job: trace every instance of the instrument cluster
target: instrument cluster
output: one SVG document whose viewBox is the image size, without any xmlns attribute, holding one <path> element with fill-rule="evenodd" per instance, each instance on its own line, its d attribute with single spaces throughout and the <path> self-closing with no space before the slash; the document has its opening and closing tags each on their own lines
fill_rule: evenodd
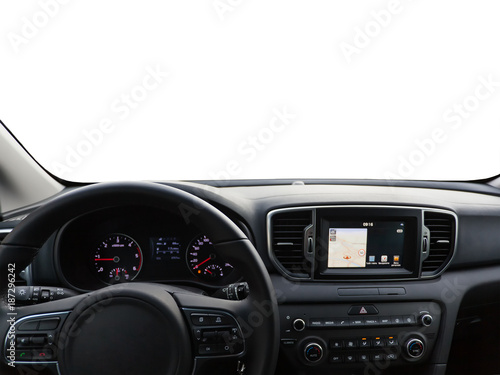
<svg viewBox="0 0 500 375">
<path fill-rule="evenodd" d="M 82 290 L 91 290 L 107 285 L 137 281 L 165 282 L 191 284 L 201 284 L 214 287 L 229 284 L 240 280 L 240 275 L 229 262 L 219 255 L 210 238 L 202 229 L 185 223 L 182 219 L 171 213 L 157 209 L 132 207 L 106 209 L 85 215 L 74 220 L 61 229 L 56 238 L 55 248 L 57 261 L 56 268 L 60 278 L 69 286 Z"/>
</svg>

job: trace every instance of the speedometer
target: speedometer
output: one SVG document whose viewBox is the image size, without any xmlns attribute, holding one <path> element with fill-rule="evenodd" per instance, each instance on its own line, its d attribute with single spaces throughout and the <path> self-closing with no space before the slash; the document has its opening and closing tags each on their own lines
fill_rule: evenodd
<svg viewBox="0 0 500 375">
<path fill-rule="evenodd" d="M 93 262 L 96 272 L 98 278 L 107 283 L 111 284 L 129 281 L 133 280 L 139 273 L 142 267 L 142 260 L 143 262 L 142 252 L 137 242 L 129 236 L 122 234 L 111 234 L 102 241 L 93 254 L 92 262 Z"/>
<path fill-rule="evenodd" d="M 218 280 L 230 274 L 234 267 L 229 263 L 225 262 L 216 252 L 212 243 L 208 237 L 204 235 L 200 235 L 191 241 L 188 247 L 186 255 L 188 267 L 195 276 L 205 280 Z"/>
</svg>

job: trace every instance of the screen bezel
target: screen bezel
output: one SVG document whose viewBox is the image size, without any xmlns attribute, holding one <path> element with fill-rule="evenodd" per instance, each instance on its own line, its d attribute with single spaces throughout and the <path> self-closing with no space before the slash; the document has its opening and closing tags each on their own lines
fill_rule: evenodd
<svg viewBox="0 0 500 375">
<path fill-rule="evenodd" d="M 418 277 L 422 242 L 422 211 L 417 209 L 350 207 L 342 208 L 326 208 L 317 210 L 316 226 L 315 267 L 314 278 L 319 280 L 324 279 L 330 280 L 335 279 L 349 280 L 358 279 L 393 279 L 414 278 Z M 328 231 L 332 223 L 351 222 L 391 222 L 400 221 L 405 223 L 405 234 L 402 257 L 402 267 L 362 268 L 328 268 Z"/>
</svg>

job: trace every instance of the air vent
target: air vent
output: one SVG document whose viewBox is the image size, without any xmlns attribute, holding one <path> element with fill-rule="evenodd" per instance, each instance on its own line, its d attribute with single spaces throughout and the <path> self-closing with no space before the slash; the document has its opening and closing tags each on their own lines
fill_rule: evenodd
<svg viewBox="0 0 500 375">
<path fill-rule="evenodd" d="M 443 269 L 449 262 L 453 254 L 455 243 L 455 227 L 456 223 L 453 215 L 443 213 L 439 212 L 425 211 L 424 216 L 424 225 L 430 230 L 430 241 L 429 254 L 427 258 L 422 264 L 422 275 L 427 276 L 434 275 Z"/>
<path fill-rule="evenodd" d="M 276 261 L 281 265 L 282 269 L 291 276 L 305 278 L 310 277 L 311 270 L 311 266 L 304 256 L 304 229 L 312 224 L 312 211 L 291 211 L 282 212 L 274 214 L 271 219 L 271 247 Z"/>
</svg>

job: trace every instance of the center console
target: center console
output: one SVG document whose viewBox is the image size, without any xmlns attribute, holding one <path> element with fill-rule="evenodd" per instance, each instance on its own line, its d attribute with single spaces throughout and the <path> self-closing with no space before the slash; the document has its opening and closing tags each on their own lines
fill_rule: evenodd
<svg viewBox="0 0 500 375">
<path fill-rule="evenodd" d="M 408 302 L 402 303 L 337 304 L 304 306 L 300 305 L 285 305 L 280 307 L 281 335 L 281 350 L 290 363 L 295 363 L 296 366 L 338 373 L 341 368 L 349 371 L 373 369 L 383 370 L 391 366 L 396 366 L 422 363 L 430 356 L 438 333 L 441 317 L 441 311 L 438 304 L 431 302 L 424 303 Z"/>
<path fill-rule="evenodd" d="M 455 250 L 457 218 L 452 211 L 421 207 L 362 205 L 280 208 L 268 213 L 268 243 L 271 259 L 281 274 L 299 288 L 301 284 L 315 283 L 314 287 L 325 296 L 324 302 L 311 297 L 311 302 L 302 299 L 300 304 L 287 300 L 279 306 L 280 312 L 281 353 L 293 369 L 301 369 L 301 373 L 372 374 L 397 373 L 416 366 L 425 365 L 432 356 L 442 321 L 442 307 L 436 302 L 414 300 L 407 293 L 404 282 L 437 278 L 450 263 Z"/>
</svg>

